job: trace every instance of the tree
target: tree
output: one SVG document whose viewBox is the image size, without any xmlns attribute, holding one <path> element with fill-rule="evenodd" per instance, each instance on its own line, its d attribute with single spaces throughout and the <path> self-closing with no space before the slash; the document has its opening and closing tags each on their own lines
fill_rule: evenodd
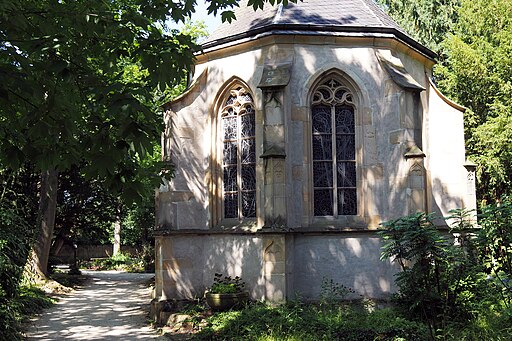
<svg viewBox="0 0 512 341">
<path fill-rule="evenodd" d="M 27 161 L 42 173 L 39 213 L 40 238 L 34 249 L 34 269 L 41 277 L 45 275 L 55 213 L 56 180 L 59 172 L 81 163 L 86 178 L 101 178 L 107 189 L 115 193 L 122 193 L 125 198 L 136 199 L 143 190 L 142 185 L 137 180 L 144 172 L 136 162 L 146 155 L 160 135 L 162 120 L 155 107 L 154 89 L 164 90 L 178 84 L 193 61 L 193 52 L 197 47 L 189 36 L 174 30 L 164 30 L 166 20 L 183 21 L 194 11 L 195 0 L 168 1 L 162 0 L 71 1 L 37 0 L 25 0 L 0 3 L 0 134 L 0 162 L 2 168 L 17 169 Z M 220 10 L 223 20 L 232 20 L 234 16 L 230 9 L 238 5 L 239 0 L 211 0 L 207 11 L 215 14 Z M 127 64 L 136 64 L 141 71 L 136 82 L 128 81 L 123 76 Z M 278 3 L 282 0 L 249 0 L 249 6 L 262 7 L 264 2 Z"/>
<path fill-rule="evenodd" d="M 458 17 L 458 7 L 461 0 L 376 0 L 398 24 L 402 27 L 414 38 L 434 51 L 439 52 L 440 48 L 440 44 L 444 39 L 447 33 L 451 32 L 452 28 Z"/>
<path fill-rule="evenodd" d="M 512 3 L 507 0 L 494 0 L 490 1 L 476 0 L 462 0 L 459 12 L 460 19 L 454 30 L 443 43 L 446 58 L 442 64 L 436 68 L 438 83 L 442 90 L 455 100 L 469 109 L 465 114 L 465 130 L 468 155 L 479 164 L 477 194 L 482 201 L 494 202 L 505 194 L 512 195 L 512 181 L 510 177 L 512 173 L 512 101 L 510 94 L 512 90 Z"/>
</svg>

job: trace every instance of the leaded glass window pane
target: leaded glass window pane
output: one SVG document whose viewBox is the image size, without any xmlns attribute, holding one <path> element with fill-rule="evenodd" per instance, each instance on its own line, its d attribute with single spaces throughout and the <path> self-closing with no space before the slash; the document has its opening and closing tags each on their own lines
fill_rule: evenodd
<svg viewBox="0 0 512 341">
<path fill-rule="evenodd" d="M 337 183 L 338 187 L 356 187 L 356 169 L 355 162 L 337 162 Z"/>
<path fill-rule="evenodd" d="M 256 187 L 256 174 L 255 167 L 251 164 L 247 165 L 242 165 L 241 171 L 242 189 L 245 190 L 254 190 Z"/>
<path fill-rule="evenodd" d="M 335 120 L 336 128 L 336 134 L 354 134 L 355 130 L 354 111 L 353 107 L 345 106 L 336 106 L 336 116 Z"/>
<path fill-rule="evenodd" d="M 226 165 L 237 165 L 238 145 L 236 141 L 227 141 L 229 142 L 224 142 L 223 160 L 223 164 Z"/>
<path fill-rule="evenodd" d="M 315 216 L 333 216 L 333 190 L 314 190 L 314 212 Z"/>
<path fill-rule="evenodd" d="M 355 136 L 353 133 L 352 135 L 338 134 L 336 137 L 336 152 L 337 160 L 355 160 Z"/>
<path fill-rule="evenodd" d="M 313 135 L 313 160 L 332 160 L 332 135 L 322 134 L 320 135 Z"/>
<path fill-rule="evenodd" d="M 247 111 L 248 114 L 241 116 L 242 125 L 242 129 L 241 133 L 242 137 L 254 137 L 255 135 L 255 116 L 252 107 L 249 106 L 247 109 L 251 109 Z"/>
<path fill-rule="evenodd" d="M 226 117 L 224 118 L 223 119 L 223 123 L 224 139 L 236 139 L 237 137 L 237 117 Z"/>
<path fill-rule="evenodd" d="M 332 162 L 313 162 L 313 174 L 315 175 L 313 180 L 314 182 L 314 187 L 329 187 L 329 188 L 333 187 L 333 171 Z"/>
<path fill-rule="evenodd" d="M 318 105 L 313 107 L 313 118 L 312 122 L 313 128 L 313 133 L 331 133 L 331 124 L 332 126 L 331 117 L 331 107 L 324 105 Z"/>
<path fill-rule="evenodd" d="M 338 190 L 338 214 L 343 215 L 357 215 L 357 202 L 356 189 L 350 189 L 342 189 Z"/>
<path fill-rule="evenodd" d="M 312 131 L 314 215 L 320 216 L 357 215 L 357 185 L 355 131 L 355 114 L 352 94 L 345 86 L 335 79 L 331 78 L 319 85 L 313 94 L 311 111 L 312 115 Z"/>
<path fill-rule="evenodd" d="M 335 96 L 337 100 L 341 100 L 343 97 L 347 92 L 348 91 L 344 89 L 340 89 L 336 91 Z"/>
<path fill-rule="evenodd" d="M 238 193 L 226 193 L 228 194 L 224 194 L 224 214 L 225 218 L 237 218 L 238 216 Z"/>
<path fill-rule="evenodd" d="M 226 192 L 230 192 L 237 191 L 238 187 L 237 182 L 237 169 L 236 165 L 234 166 L 224 167 L 224 183 L 224 191 Z"/>
<path fill-rule="evenodd" d="M 242 192 L 242 215 L 245 217 L 256 217 L 256 193 L 257 192 L 253 191 L 244 192 L 246 191 Z"/>
<path fill-rule="evenodd" d="M 252 163 L 256 163 L 255 146 L 255 140 L 253 139 L 243 139 L 245 140 L 241 140 L 242 154 L 242 164 Z"/>
<path fill-rule="evenodd" d="M 256 217 L 256 155 L 255 132 L 255 114 L 252 96 L 244 89 L 240 87 L 232 90 L 221 111 L 222 118 L 223 158 L 222 162 L 223 168 L 223 186 L 224 218 L 231 218 Z"/>
</svg>

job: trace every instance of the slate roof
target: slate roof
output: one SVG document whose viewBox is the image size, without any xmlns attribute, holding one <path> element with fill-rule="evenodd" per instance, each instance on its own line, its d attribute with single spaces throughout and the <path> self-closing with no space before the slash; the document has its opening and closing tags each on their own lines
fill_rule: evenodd
<svg viewBox="0 0 512 341">
<path fill-rule="evenodd" d="M 298 34 L 321 35 L 359 34 L 370 35 L 391 35 L 409 45 L 428 57 L 434 59 L 436 55 L 431 51 L 414 40 L 377 5 L 371 0 L 305 0 L 295 3 L 290 3 L 286 6 L 281 5 L 275 6 L 265 4 L 264 9 L 254 11 L 252 6 L 247 6 L 244 0 L 235 11 L 236 19 L 231 24 L 227 23 L 221 24 L 218 29 L 213 32 L 203 44 L 203 49 L 209 49 L 221 45 L 239 40 L 273 34 Z"/>
</svg>

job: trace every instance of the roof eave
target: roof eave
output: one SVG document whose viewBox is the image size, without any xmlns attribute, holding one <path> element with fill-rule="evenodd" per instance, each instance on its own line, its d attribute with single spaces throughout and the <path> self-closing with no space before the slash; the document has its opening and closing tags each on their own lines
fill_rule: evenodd
<svg viewBox="0 0 512 341">
<path fill-rule="evenodd" d="M 200 54 L 207 50 L 215 50 L 215 47 L 222 48 L 223 45 L 244 39 L 253 38 L 264 33 L 273 34 L 287 34 L 284 32 L 288 31 L 292 34 L 296 34 L 299 30 L 303 35 L 314 34 L 317 32 L 356 33 L 369 34 L 373 33 L 378 34 L 391 34 L 399 41 L 409 46 L 432 61 L 436 61 L 437 57 L 436 53 L 416 41 L 404 33 L 394 28 L 386 27 L 347 26 L 332 26 L 305 24 L 274 24 L 249 30 L 240 34 L 234 35 L 211 41 L 202 44 L 202 51 L 198 51 Z M 275 31 L 284 31 L 277 33 Z"/>
</svg>

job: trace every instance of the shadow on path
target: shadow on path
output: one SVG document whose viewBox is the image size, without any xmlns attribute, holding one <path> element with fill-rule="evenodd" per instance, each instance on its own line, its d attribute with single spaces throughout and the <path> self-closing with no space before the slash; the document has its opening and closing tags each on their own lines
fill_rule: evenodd
<svg viewBox="0 0 512 341">
<path fill-rule="evenodd" d="M 154 274 L 137 274 L 112 271 L 82 271 L 91 278 L 90 282 L 83 288 L 61 298 L 57 304 L 46 311 L 32 323 L 26 334 L 27 340 L 166 340 L 164 336 L 159 336 L 152 328 L 148 327 L 147 312 L 150 299 L 149 290 L 146 283 Z"/>
</svg>

